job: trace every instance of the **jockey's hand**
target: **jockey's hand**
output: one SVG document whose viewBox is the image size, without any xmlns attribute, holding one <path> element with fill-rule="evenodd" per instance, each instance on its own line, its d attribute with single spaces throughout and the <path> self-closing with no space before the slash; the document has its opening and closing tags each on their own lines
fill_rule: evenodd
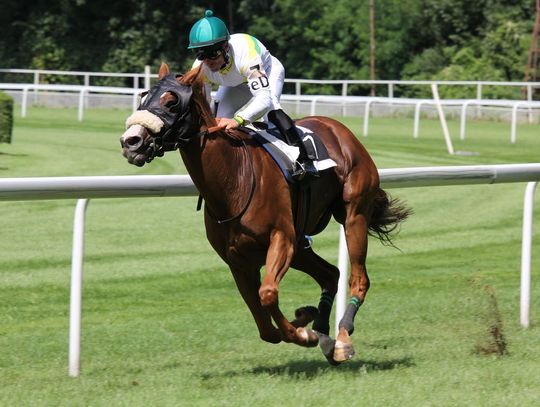
<svg viewBox="0 0 540 407">
<path fill-rule="evenodd" d="M 239 127 L 239 123 L 236 120 L 228 118 L 216 118 L 217 124 L 217 126 L 225 130 L 227 130 L 234 129 Z"/>
</svg>

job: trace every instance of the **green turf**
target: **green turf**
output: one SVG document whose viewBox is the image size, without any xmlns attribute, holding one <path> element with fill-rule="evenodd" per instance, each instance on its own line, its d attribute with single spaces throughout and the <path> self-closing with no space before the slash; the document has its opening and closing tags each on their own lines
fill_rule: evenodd
<svg viewBox="0 0 540 407">
<path fill-rule="evenodd" d="M 67 376 L 70 259 L 74 200 L 19 202 L 0 202 L 0 275 L 0 406 L 271 406 L 354 405 L 389 406 L 540 406 L 540 304 L 535 276 L 540 268 L 540 207 L 536 207 L 533 262 L 532 325 L 527 331 L 519 326 L 519 276 L 524 183 L 389 190 L 391 194 L 406 200 L 416 213 L 403 226 L 396 243 L 401 251 L 370 242 L 368 264 L 372 285 L 366 302 L 359 312 L 353 338 L 357 353 L 353 360 L 336 368 L 328 365 L 317 349 L 305 349 L 289 344 L 270 345 L 261 341 L 251 318 L 236 289 L 230 273 L 205 240 L 202 215 L 195 211 L 196 198 L 95 199 L 90 204 L 87 214 L 81 378 L 74 379 Z M 186 173 L 175 152 L 140 169 L 129 165 L 120 154 L 118 141 L 128 111 L 87 110 L 84 122 L 77 123 L 77 111 L 33 108 L 23 120 L 17 111 L 12 145 L 0 145 L 0 177 L 45 176 L 163 174 Z M 474 152 L 478 155 L 448 156 L 438 121 L 421 120 L 419 140 L 412 137 L 412 119 L 370 119 L 370 136 L 362 139 L 380 168 L 440 165 L 496 164 L 540 161 L 539 125 L 519 125 L 517 144 L 510 144 L 510 124 L 499 122 L 469 122 L 466 141 L 458 141 L 459 122 L 449 121 L 456 150 Z M 281 286 L 280 305 L 289 316 L 297 306 L 317 303 L 318 287 L 306 276 L 291 269 Z M 315 238 L 315 251 L 336 263 L 338 227 L 334 224 Z M 508 352 L 506 356 L 485 355 L 477 349 L 492 346 L 493 336 L 488 332 L 501 319 Z M 362 120 L 349 118 L 342 120 L 361 135 Z"/>
</svg>

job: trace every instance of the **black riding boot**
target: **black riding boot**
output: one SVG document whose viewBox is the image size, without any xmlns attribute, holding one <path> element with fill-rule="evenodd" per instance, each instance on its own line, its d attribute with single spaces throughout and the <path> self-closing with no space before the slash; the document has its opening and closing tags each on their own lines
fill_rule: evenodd
<svg viewBox="0 0 540 407">
<path fill-rule="evenodd" d="M 284 136 L 288 144 L 299 148 L 300 152 L 299 156 L 297 160 L 295 169 L 292 175 L 295 180 L 302 180 L 307 175 L 314 176 L 318 176 L 318 171 L 313 164 L 313 159 L 316 157 L 311 157 L 308 153 L 301 138 L 301 134 L 295 126 L 293 121 L 282 109 L 279 109 L 268 112 L 268 118 L 278 129 Z"/>
<path fill-rule="evenodd" d="M 301 138 L 301 135 L 295 126 L 285 132 L 285 134 L 290 144 L 299 148 L 300 152 L 299 156 L 296 162 L 296 167 L 292 175 L 294 179 L 298 180 L 302 180 L 306 175 L 313 176 L 318 176 L 318 171 L 315 167 L 313 163 L 313 159 L 316 158 L 309 155 Z"/>
</svg>

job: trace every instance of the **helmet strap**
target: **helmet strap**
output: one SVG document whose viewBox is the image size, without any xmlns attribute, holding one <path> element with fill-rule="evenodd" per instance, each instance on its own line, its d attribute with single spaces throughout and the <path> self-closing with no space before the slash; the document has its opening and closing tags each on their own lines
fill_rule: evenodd
<svg viewBox="0 0 540 407">
<path fill-rule="evenodd" d="M 228 43 L 228 42 L 224 45 L 223 50 L 224 63 L 220 68 L 220 70 L 225 68 L 229 64 L 230 60 L 230 54 L 229 56 L 230 47 Z"/>
</svg>

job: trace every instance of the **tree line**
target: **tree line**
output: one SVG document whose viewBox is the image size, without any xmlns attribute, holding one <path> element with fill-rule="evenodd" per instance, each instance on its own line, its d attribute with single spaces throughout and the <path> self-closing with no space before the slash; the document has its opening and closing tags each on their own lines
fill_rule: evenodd
<svg viewBox="0 0 540 407">
<path fill-rule="evenodd" d="M 226 1 L 128 0 L 37 0 L 30 2 L 15 0 L 2 0 L 0 23 L 3 28 L 0 38 L 0 67 L 123 72 L 142 72 L 146 64 L 156 68 L 161 61 L 167 61 L 176 72 L 186 71 L 193 63 L 193 56 L 187 48 L 189 28 L 209 8 L 227 23 L 231 32 L 247 32 L 259 38 L 284 64 L 287 78 L 334 79 L 370 79 L 369 16 L 369 0 L 230 0 Z M 522 81 L 529 51 L 535 12 L 535 0 L 374 0 L 375 14 L 375 51 L 376 79 L 410 79 Z M 351 89 L 353 93 L 367 94 L 370 88 L 359 86 Z M 420 93 L 420 89 L 407 88 L 396 92 Z M 103 79 L 104 84 L 112 84 L 120 79 Z M 319 87 L 315 91 L 322 93 L 331 90 Z M 492 89 L 485 92 L 509 92 Z"/>
</svg>

